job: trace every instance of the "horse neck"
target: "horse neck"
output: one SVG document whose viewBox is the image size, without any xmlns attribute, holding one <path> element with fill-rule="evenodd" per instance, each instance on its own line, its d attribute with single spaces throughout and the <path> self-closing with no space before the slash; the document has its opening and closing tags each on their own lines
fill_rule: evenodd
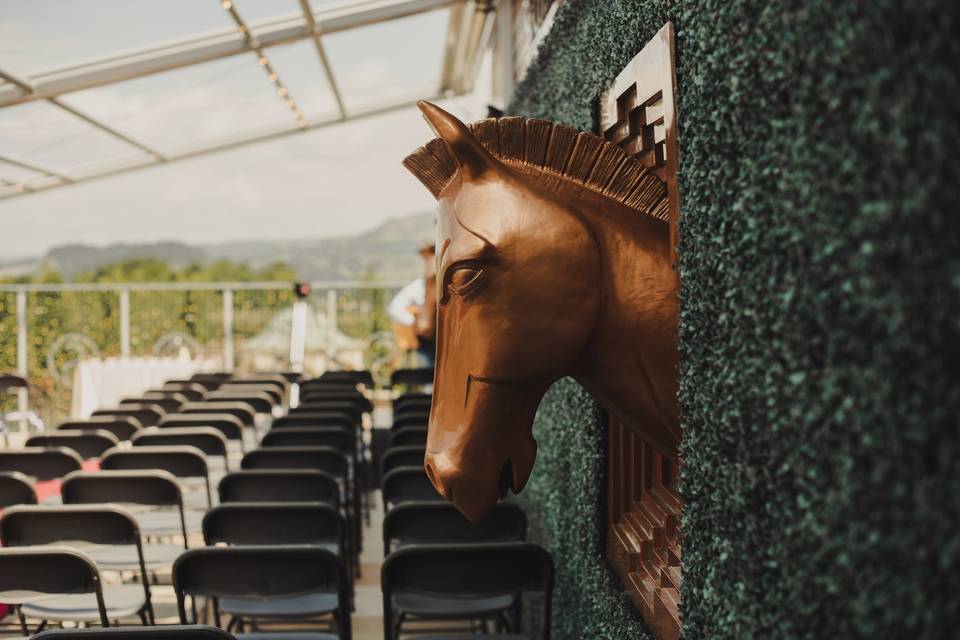
<svg viewBox="0 0 960 640">
<path fill-rule="evenodd" d="M 679 443 L 679 413 L 677 399 L 677 335 L 678 279 L 671 263 L 668 227 L 664 222 L 645 216 L 616 203 L 604 200 L 597 205 L 581 208 L 580 215 L 592 232 L 599 247 L 601 266 L 600 303 L 594 332 L 582 355 L 575 364 L 573 375 L 613 413 L 629 425 L 647 434 L 653 444 L 668 453 L 673 453 Z"/>
</svg>

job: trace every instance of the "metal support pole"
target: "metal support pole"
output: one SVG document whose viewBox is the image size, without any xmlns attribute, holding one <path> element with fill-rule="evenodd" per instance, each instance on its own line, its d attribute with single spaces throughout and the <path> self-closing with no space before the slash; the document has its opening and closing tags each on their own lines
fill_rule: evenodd
<svg viewBox="0 0 960 640">
<path fill-rule="evenodd" d="M 338 295 L 336 289 L 330 288 L 327 292 L 327 368 L 330 368 L 332 364 L 336 361 L 337 351 L 337 336 L 338 332 L 337 323 L 337 315 Z"/>
<path fill-rule="evenodd" d="M 130 358 L 130 319 L 129 290 L 125 288 L 119 290 L 119 304 L 120 336 L 121 358 Z"/>
<path fill-rule="evenodd" d="M 224 370 L 227 372 L 232 372 L 234 368 L 234 347 L 233 324 L 234 320 L 233 297 L 233 290 L 226 288 L 223 292 L 223 318 L 224 340 L 224 351 L 223 355 L 224 363 Z"/>
<path fill-rule="evenodd" d="M 19 290 L 16 295 L 17 339 L 17 371 L 20 376 L 28 378 L 28 346 L 27 323 L 27 295 L 25 291 Z M 28 409 L 28 398 L 26 389 L 20 389 L 18 392 L 18 411 L 23 412 Z"/>
</svg>

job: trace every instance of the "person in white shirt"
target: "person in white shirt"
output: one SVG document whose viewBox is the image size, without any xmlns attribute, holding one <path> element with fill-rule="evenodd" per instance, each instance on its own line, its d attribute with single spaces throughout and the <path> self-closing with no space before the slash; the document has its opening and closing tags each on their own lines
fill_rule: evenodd
<svg viewBox="0 0 960 640">
<path fill-rule="evenodd" d="M 424 261 L 424 277 L 418 278 L 407 284 L 396 294 L 387 307 L 388 314 L 395 323 L 395 335 L 398 348 L 402 351 L 416 351 L 420 358 L 419 366 L 433 366 L 435 357 L 436 305 L 435 278 L 435 246 L 431 244 L 421 248 L 420 254 Z"/>
</svg>

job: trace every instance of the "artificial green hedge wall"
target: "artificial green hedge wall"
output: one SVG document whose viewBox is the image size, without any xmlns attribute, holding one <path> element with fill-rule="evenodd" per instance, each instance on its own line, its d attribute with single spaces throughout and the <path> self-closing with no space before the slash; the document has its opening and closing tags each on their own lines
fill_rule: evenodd
<svg viewBox="0 0 960 640">
<path fill-rule="evenodd" d="M 681 211 L 681 402 L 684 431 L 681 491 L 685 502 L 682 612 L 685 638 L 955 638 L 960 620 L 960 427 L 960 84 L 958 79 L 960 3 L 928 0 L 770 0 L 633 1 L 568 0 L 508 111 L 593 129 L 595 97 L 668 18 L 677 28 Z M 606 571 L 602 556 L 601 428 L 596 407 L 567 380 L 551 390 L 536 423 L 541 454 L 526 496 L 536 536 L 554 551 L 559 571 L 554 630 L 557 638 L 645 638 Z"/>
</svg>

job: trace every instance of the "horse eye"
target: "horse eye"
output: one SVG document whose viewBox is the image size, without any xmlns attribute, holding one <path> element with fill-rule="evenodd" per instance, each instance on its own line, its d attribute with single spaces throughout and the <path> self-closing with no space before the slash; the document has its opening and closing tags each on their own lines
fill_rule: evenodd
<svg viewBox="0 0 960 640">
<path fill-rule="evenodd" d="M 462 294 L 479 281 L 484 271 L 482 268 L 467 266 L 463 266 L 452 271 L 448 278 L 448 289 L 451 294 Z"/>
</svg>

